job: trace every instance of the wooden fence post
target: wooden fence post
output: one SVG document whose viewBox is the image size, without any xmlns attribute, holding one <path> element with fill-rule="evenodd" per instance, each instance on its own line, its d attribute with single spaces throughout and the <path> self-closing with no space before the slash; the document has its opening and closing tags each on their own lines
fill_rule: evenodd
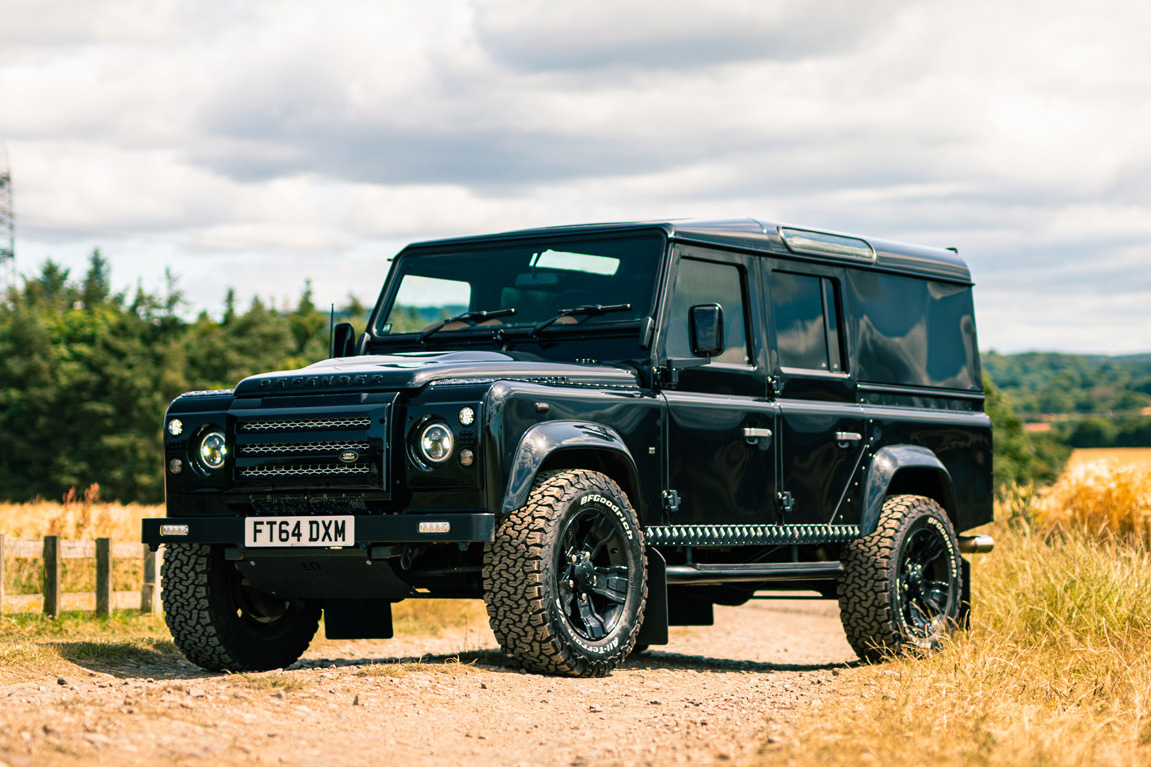
<svg viewBox="0 0 1151 767">
<path fill-rule="evenodd" d="M 4 584 L 5 566 L 4 535 L 0 533 L 0 615 L 3 615 L 3 606 L 5 591 Z"/>
<path fill-rule="evenodd" d="M 54 619 L 59 616 L 59 600 L 62 571 L 58 536 L 45 536 L 43 543 L 44 577 L 43 596 L 43 614 Z"/>
<path fill-rule="evenodd" d="M 96 539 L 96 582 L 95 591 L 97 616 L 110 616 L 112 597 L 112 581 L 113 563 L 111 539 L 105 537 Z"/>
<path fill-rule="evenodd" d="M 141 613 L 156 613 L 157 558 L 157 553 L 150 548 L 147 544 L 143 544 L 143 585 L 141 591 Z"/>
</svg>

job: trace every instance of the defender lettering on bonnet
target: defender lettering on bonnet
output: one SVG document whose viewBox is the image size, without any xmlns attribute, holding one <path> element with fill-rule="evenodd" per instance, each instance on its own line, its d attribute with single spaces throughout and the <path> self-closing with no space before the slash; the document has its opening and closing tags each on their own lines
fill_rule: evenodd
<svg viewBox="0 0 1151 767">
<path fill-rule="evenodd" d="M 164 424 L 167 518 L 144 520 L 144 542 L 166 548 L 163 597 L 175 643 L 191 661 L 211 670 L 252 671 L 291 665 L 323 622 L 332 639 L 390 636 L 392 603 L 417 596 L 485 599 L 492 630 L 506 652 L 527 670 L 551 674 L 597 677 L 611 672 L 636 647 L 668 643 L 668 625 L 708 625 L 715 604 L 736 605 L 764 593 L 838 599 L 846 637 L 862 658 L 934 647 L 968 616 L 969 570 L 962 555 L 991 548 L 988 537 L 958 535 L 992 519 L 991 429 L 984 407 L 969 269 L 952 251 L 747 219 L 559 227 L 414 244 L 398 254 L 371 316 L 333 327 L 331 358 L 302 369 L 251 376 L 227 391 L 188 393 L 171 402 Z"/>
</svg>

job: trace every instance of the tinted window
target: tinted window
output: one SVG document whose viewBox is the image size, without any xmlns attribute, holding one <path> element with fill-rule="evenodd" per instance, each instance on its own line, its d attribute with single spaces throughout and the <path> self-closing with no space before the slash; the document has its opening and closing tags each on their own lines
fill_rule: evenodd
<svg viewBox="0 0 1151 767">
<path fill-rule="evenodd" d="M 745 295 L 742 270 L 734 265 L 685 258 L 680 261 L 672 298 L 667 347 L 668 356 L 674 358 L 692 358 L 688 326 L 690 309 L 693 305 L 716 303 L 723 308 L 725 339 L 725 351 L 712 360 L 747 365 L 750 359 L 747 345 Z"/>
<path fill-rule="evenodd" d="M 852 304 L 860 316 L 854 330 L 858 361 L 857 375 L 860 380 L 879 383 L 944 387 L 967 390 L 981 389 L 971 287 L 878 273 L 848 271 L 848 281 Z"/>
<path fill-rule="evenodd" d="M 838 304 L 834 282 L 826 278 L 780 272 L 772 274 L 772 299 L 779 363 L 783 367 L 840 372 L 842 368 L 842 358 Z"/>
</svg>

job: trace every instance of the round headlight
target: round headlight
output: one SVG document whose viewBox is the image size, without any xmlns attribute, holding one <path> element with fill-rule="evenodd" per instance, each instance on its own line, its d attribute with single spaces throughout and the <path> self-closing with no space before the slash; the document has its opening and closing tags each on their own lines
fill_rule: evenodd
<svg viewBox="0 0 1151 767">
<path fill-rule="evenodd" d="M 433 422 L 425 427 L 420 435 L 418 445 L 420 456 L 423 460 L 433 464 L 440 464 L 447 460 L 452 454 L 454 443 L 454 436 L 450 428 L 445 424 L 438 422 Z"/>
<path fill-rule="evenodd" d="M 221 468 L 224 464 L 227 453 L 227 446 L 224 434 L 216 430 L 207 434 L 201 439 L 198 452 L 200 462 L 206 469 L 215 470 Z"/>
</svg>

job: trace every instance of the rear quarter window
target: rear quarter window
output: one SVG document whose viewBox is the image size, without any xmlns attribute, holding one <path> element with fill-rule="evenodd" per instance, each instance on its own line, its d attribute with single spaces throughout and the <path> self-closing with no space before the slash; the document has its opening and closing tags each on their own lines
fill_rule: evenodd
<svg viewBox="0 0 1151 767">
<path fill-rule="evenodd" d="M 940 387 L 976 391 L 981 389 L 971 286 L 880 273 L 849 270 L 847 281 L 850 302 L 855 316 L 852 328 L 854 345 L 858 358 L 856 372 L 859 381 L 898 385 Z"/>
</svg>

